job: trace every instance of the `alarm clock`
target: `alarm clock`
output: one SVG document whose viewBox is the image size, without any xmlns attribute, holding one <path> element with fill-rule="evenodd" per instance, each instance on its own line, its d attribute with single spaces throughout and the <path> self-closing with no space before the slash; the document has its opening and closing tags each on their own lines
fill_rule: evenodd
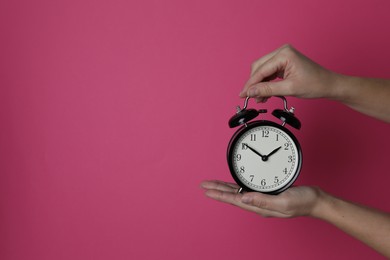
<svg viewBox="0 0 390 260">
<path fill-rule="evenodd" d="M 231 174 L 236 183 L 241 187 L 238 192 L 249 191 L 254 191 L 269 194 L 277 194 L 282 192 L 289 188 L 296 180 L 300 172 L 302 165 L 302 152 L 301 147 L 297 139 L 290 130 L 286 128 L 286 124 L 296 129 L 301 129 L 301 123 L 295 116 L 293 107 L 288 109 L 286 97 L 279 96 L 283 101 L 284 105 L 284 109 L 276 109 L 271 114 L 280 120 L 279 124 L 275 122 L 267 120 L 252 120 L 262 114 L 267 113 L 266 109 L 247 109 L 249 97 L 245 98 L 244 108 L 237 107 L 237 112 L 229 121 L 230 128 L 241 126 L 234 134 L 229 143 L 227 151 L 227 160 Z"/>
</svg>

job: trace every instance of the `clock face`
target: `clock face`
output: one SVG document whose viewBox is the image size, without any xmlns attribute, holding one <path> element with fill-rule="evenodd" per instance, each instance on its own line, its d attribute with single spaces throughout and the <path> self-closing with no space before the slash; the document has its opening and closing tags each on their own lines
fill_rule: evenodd
<svg viewBox="0 0 390 260">
<path fill-rule="evenodd" d="M 231 173 L 237 183 L 246 190 L 252 190 L 267 193 L 278 193 L 286 189 L 293 184 L 299 173 L 301 166 L 302 156 L 300 147 L 298 142 L 289 130 L 277 124 L 270 121 L 255 121 L 237 131 L 230 142 L 228 150 L 228 161 Z"/>
</svg>

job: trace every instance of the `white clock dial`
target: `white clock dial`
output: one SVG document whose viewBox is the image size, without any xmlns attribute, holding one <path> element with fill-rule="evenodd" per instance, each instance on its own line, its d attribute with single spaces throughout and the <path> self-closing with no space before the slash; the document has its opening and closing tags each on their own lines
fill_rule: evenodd
<svg viewBox="0 0 390 260">
<path fill-rule="evenodd" d="M 297 178 L 300 168 L 301 155 L 299 145 L 283 128 L 267 124 L 263 124 L 244 130 L 241 135 L 238 135 L 230 150 L 231 169 L 237 179 L 249 189 L 257 191 L 271 193 L 288 187 Z"/>
</svg>

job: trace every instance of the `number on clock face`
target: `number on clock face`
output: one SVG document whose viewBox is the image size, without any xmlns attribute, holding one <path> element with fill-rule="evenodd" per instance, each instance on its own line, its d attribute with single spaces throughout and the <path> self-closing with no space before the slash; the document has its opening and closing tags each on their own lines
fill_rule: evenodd
<svg viewBox="0 0 390 260">
<path fill-rule="evenodd" d="M 260 125 L 252 128 L 245 132 L 239 137 L 232 150 L 232 164 L 236 177 L 244 184 L 251 189 L 262 192 L 270 192 L 275 191 L 288 184 L 295 178 L 299 166 L 300 156 L 297 145 L 291 137 L 284 131 L 277 127 L 266 125 Z"/>
</svg>

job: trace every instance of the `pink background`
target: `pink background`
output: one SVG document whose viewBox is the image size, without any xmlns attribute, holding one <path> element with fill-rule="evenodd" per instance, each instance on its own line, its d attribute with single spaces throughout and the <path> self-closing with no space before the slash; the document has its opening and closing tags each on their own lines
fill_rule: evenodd
<svg viewBox="0 0 390 260">
<path fill-rule="evenodd" d="M 219 179 L 231 181 L 225 157 L 227 144 L 234 131 L 226 126 L 237 105 L 243 105 L 237 95 L 247 79 L 253 61 L 285 43 L 290 43 L 307 55 L 326 67 L 341 73 L 374 77 L 389 77 L 389 46 L 390 2 L 386 0 L 357 1 L 347 0 L 218 1 L 214 0 L 181 1 L 75 0 L 1 0 L 0 9 L 0 259 L 248 259 L 381 259 L 378 254 L 328 224 L 310 218 L 284 219 L 267 219 L 205 198 L 198 184 L 204 179 Z M 289 98 L 303 126 L 300 131 L 294 131 L 302 145 L 305 161 L 298 184 L 319 186 L 338 196 L 389 211 L 389 125 L 360 114 L 334 102 L 323 100 L 301 100 Z M 249 105 L 271 109 L 280 108 L 281 100 L 271 99 L 265 106 Z"/>
</svg>

